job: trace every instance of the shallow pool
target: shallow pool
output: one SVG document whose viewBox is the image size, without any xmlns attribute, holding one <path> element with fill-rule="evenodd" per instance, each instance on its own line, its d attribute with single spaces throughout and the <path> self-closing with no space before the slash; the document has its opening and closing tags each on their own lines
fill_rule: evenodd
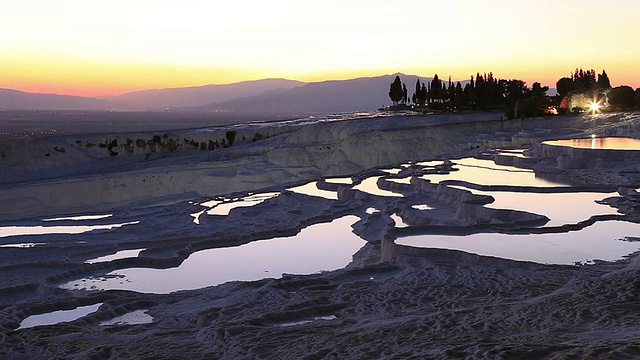
<svg viewBox="0 0 640 360">
<path fill-rule="evenodd" d="M 288 189 L 288 190 L 293 192 L 310 196 L 320 197 L 331 200 L 338 200 L 337 192 L 320 189 L 317 186 L 317 181 L 313 181 L 306 184 Z"/>
<path fill-rule="evenodd" d="M 482 233 L 462 236 L 456 235 L 424 235 L 401 237 L 396 240 L 395 244 L 424 248 L 434 248 L 458 250 L 476 254 L 516 260 L 529 261 L 548 264 L 561 264 L 588 263 L 594 260 L 615 261 L 640 249 L 640 242 L 622 240 L 628 237 L 635 237 L 640 235 L 640 224 L 618 221 L 602 221 L 578 231 L 559 233 L 515 235 L 495 233 Z"/>
<path fill-rule="evenodd" d="M 98 303 L 91 305 L 78 307 L 74 309 L 57 311 L 41 314 L 31 315 L 22 321 L 18 329 L 24 329 L 37 326 L 57 324 L 58 323 L 74 321 L 98 310 L 102 303 Z"/>
<path fill-rule="evenodd" d="M 370 177 L 363 180 L 360 184 L 356 185 L 353 189 L 357 190 L 374 195 L 388 197 L 404 197 L 403 194 L 387 190 L 381 189 L 378 187 L 377 182 L 381 177 L 379 175 L 374 177 Z"/>
<path fill-rule="evenodd" d="M 596 202 L 612 196 L 616 196 L 618 193 L 589 193 L 585 192 L 577 193 L 541 193 L 519 192 L 481 191 L 458 186 L 450 186 L 452 187 L 467 190 L 479 195 L 487 195 L 493 197 L 495 201 L 484 206 L 489 208 L 519 210 L 546 216 L 550 219 L 546 226 L 560 226 L 566 224 L 575 224 L 582 221 L 587 220 L 594 215 L 606 215 L 618 213 L 616 209 L 605 204 L 600 204 Z"/>
<path fill-rule="evenodd" d="M 296 236 L 251 242 L 240 246 L 199 251 L 191 255 L 178 268 L 162 269 L 131 268 L 114 271 L 106 276 L 76 280 L 60 285 L 67 289 L 83 289 L 96 290 L 121 289 L 149 293 L 168 293 L 181 290 L 194 289 L 215 285 L 234 280 L 246 281 L 281 277 L 283 273 L 306 274 L 342 268 L 351 262 L 353 254 L 366 244 L 363 240 L 352 232 L 351 225 L 360 219 L 355 216 L 346 216 L 327 223 L 317 224 L 305 228 Z"/>
<path fill-rule="evenodd" d="M 517 168 L 510 166 L 497 165 L 491 160 L 487 160 L 470 158 L 452 160 L 455 167 L 459 171 L 454 171 L 448 174 L 429 174 L 420 176 L 420 178 L 429 180 L 433 183 L 439 183 L 446 180 L 458 180 L 481 185 L 501 185 L 524 186 L 549 187 L 566 186 L 566 183 L 550 181 L 539 177 L 531 170 Z"/>
<path fill-rule="evenodd" d="M 640 150 L 640 139 L 621 137 L 593 137 L 595 138 L 581 139 L 571 139 L 548 141 L 543 142 L 543 144 L 558 146 L 566 146 L 575 148 L 592 149 L 621 150 Z"/>
<path fill-rule="evenodd" d="M 117 259 L 132 257 L 137 257 L 144 248 L 142 249 L 122 250 L 115 253 L 95 258 L 86 260 L 85 263 L 92 263 L 105 262 Z"/>
<path fill-rule="evenodd" d="M 132 222 L 129 222 L 116 224 L 94 225 L 63 226 L 10 226 L 0 227 L 0 237 L 28 235 L 59 234 L 76 234 L 83 233 L 95 230 L 108 230 L 128 225 L 133 225 L 139 223 L 139 221 Z"/>
</svg>

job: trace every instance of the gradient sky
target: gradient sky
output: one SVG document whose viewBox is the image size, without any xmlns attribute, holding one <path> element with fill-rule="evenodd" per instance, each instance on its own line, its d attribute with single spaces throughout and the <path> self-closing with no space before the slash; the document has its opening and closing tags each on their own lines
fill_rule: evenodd
<svg viewBox="0 0 640 360">
<path fill-rule="evenodd" d="M 137 89 L 219 84 L 270 77 L 282 77 L 306 81 L 372 76 L 398 72 L 429 76 L 437 73 L 442 77 L 452 76 L 454 80 L 468 79 L 473 73 L 491 71 L 499 78 L 519 78 L 531 84 L 534 80 L 553 87 L 558 78 L 569 75 L 576 67 L 607 71 L 613 86 L 625 84 L 640 88 L 640 3 L 636 0 L 507 0 L 387 1 L 373 0 L 237 0 L 233 1 L 201 0 L 9 0 L 0 13 L 0 88 L 82 95 L 118 94 Z"/>
</svg>

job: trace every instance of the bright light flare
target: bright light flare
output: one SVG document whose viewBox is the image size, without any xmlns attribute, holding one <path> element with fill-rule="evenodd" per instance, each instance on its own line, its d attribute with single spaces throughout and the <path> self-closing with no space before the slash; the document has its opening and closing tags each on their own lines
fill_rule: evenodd
<svg viewBox="0 0 640 360">
<path fill-rule="evenodd" d="M 589 107 L 592 112 L 594 112 L 598 111 L 601 107 L 600 103 L 594 102 L 592 103 L 591 103 Z"/>
</svg>

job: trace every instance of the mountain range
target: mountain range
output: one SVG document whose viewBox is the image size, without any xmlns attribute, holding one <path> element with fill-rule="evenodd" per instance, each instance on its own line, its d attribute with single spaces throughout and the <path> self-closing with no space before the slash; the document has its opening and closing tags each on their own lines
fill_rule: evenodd
<svg viewBox="0 0 640 360">
<path fill-rule="evenodd" d="M 414 75 L 395 74 L 375 77 L 305 83 L 299 81 L 283 79 L 267 79 L 241 82 L 224 85 L 207 85 L 203 86 L 146 90 L 127 93 L 121 95 L 97 98 L 63 95 L 31 93 L 7 89 L 0 89 L 0 109 L 59 110 L 108 110 L 218 112 L 281 114 L 287 115 L 328 113 L 352 111 L 370 111 L 391 103 L 388 96 L 389 86 L 396 75 L 400 75 L 411 94 L 418 77 Z M 421 81 L 429 81 L 432 79 L 420 77 Z"/>
<path fill-rule="evenodd" d="M 288 79 L 268 79 L 238 82 L 233 84 L 145 90 L 127 93 L 122 95 L 97 98 L 64 95 L 31 93 L 7 89 L 0 89 L 0 109 L 11 110 L 18 109 L 41 110 L 106 110 L 151 111 L 212 112 L 255 113 L 285 115 L 303 115 L 358 111 L 372 111 L 391 103 L 387 92 L 396 75 L 399 75 L 407 87 L 409 95 L 413 94 L 417 78 L 425 82 L 433 79 L 413 75 L 391 74 L 374 77 L 366 77 L 347 80 L 336 80 L 306 83 Z"/>
<path fill-rule="evenodd" d="M 108 110 L 113 108 L 114 104 L 104 100 L 77 96 L 36 93 L 30 93 L 16 90 L 6 89 L 0 89 L 0 109 L 9 110 L 102 110 Z"/>
</svg>

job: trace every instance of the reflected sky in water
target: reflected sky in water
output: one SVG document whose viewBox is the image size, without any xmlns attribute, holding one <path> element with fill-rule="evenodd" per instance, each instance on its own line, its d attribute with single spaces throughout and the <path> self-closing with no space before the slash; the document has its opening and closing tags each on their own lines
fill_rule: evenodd
<svg viewBox="0 0 640 360">
<path fill-rule="evenodd" d="M 97 230 L 106 230 L 139 223 L 139 221 L 131 222 L 117 224 L 95 225 L 62 226 L 12 226 L 0 227 L 0 237 L 27 235 L 58 234 L 77 234 Z"/>
<path fill-rule="evenodd" d="M 573 264 L 577 262 L 588 262 L 594 260 L 603 260 L 612 261 L 620 259 L 640 249 L 640 242 L 632 242 L 619 240 L 628 237 L 640 236 L 640 224 L 617 221 L 606 221 L 597 223 L 582 230 L 565 233 L 513 235 L 494 233 L 482 233 L 463 236 L 449 235 L 423 235 L 403 237 L 396 240 L 397 244 L 415 247 L 459 250 L 471 253 L 516 260 L 529 261 L 548 264 Z"/>
<path fill-rule="evenodd" d="M 617 210 L 607 205 L 599 204 L 595 202 L 618 194 L 616 193 L 537 193 L 515 192 L 483 191 L 475 190 L 457 186 L 450 186 L 454 188 L 458 188 L 470 191 L 475 194 L 492 196 L 495 200 L 493 203 L 484 205 L 489 208 L 520 210 L 547 216 L 550 219 L 546 226 L 560 226 L 566 224 L 574 224 L 588 219 L 594 215 L 617 214 Z"/>
<path fill-rule="evenodd" d="M 104 262 L 119 259 L 131 257 L 137 257 L 143 249 L 134 249 L 130 250 L 125 250 L 117 251 L 116 253 L 103 256 L 91 259 L 84 261 L 87 263 L 91 263 Z"/>
<path fill-rule="evenodd" d="M 376 176 L 374 177 L 370 177 L 365 179 L 359 184 L 352 188 L 361 191 L 371 194 L 379 196 L 394 197 L 403 197 L 402 194 L 378 188 L 377 182 L 380 176 Z"/>
<path fill-rule="evenodd" d="M 289 190 L 296 193 L 304 194 L 304 195 L 320 197 L 331 200 L 338 200 L 337 192 L 320 189 L 317 186 L 317 181 L 313 181 L 306 184 L 288 189 Z"/>
<path fill-rule="evenodd" d="M 471 158 L 464 158 L 466 159 L 453 160 L 458 171 L 454 171 L 449 174 L 428 174 L 419 177 L 429 180 L 433 183 L 437 183 L 447 180 L 459 180 L 481 185 L 505 185 L 546 187 L 567 186 L 563 183 L 555 182 L 536 177 L 535 173 L 531 170 L 525 169 L 521 169 L 510 166 L 497 165 L 491 160 L 486 160 Z"/>
<path fill-rule="evenodd" d="M 33 315 L 28 317 L 22 321 L 18 329 L 23 329 L 37 326 L 54 324 L 73 321 L 94 312 L 98 310 L 102 303 L 79 307 L 71 310 L 63 310 L 42 314 Z"/>
<path fill-rule="evenodd" d="M 119 270 L 109 273 L 107 277 L 77 280 L 61 285 L 65 289 L 123 289 L 151 293 L 166 293 L 215 285 L 234 280 L 256 280 L 264 278 L 280 278 L 282 273 L 305 274 L 342 268 L 351 262 L 353 254 L 363 246 L 366 242 L 352 232 L 351 225 L 360 219 L 355 216 L 346 216 L 329 223 L 317 224 L 305 228 L 297 236 L 258 241 L 235 247 L 205 250 L 192 254 L 178 268 L 162 269 L 132 268 Z"/>
<path fill-rule="evenodd" d="M 596 138 L 580 139 L 571 139 L 548 141 L 542 142 L 545 144 L 557 146 L 567 146 L 576 148 L 597 149 L 620 150 L 640 150 L 640 139 L 620 137 L 602 137 L 604 138 L 594 137 Z"/>
</svg>

